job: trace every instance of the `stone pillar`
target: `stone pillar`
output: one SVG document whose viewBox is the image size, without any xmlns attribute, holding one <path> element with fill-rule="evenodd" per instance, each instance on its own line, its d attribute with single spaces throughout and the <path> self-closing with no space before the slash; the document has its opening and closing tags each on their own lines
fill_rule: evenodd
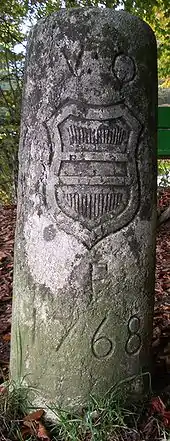
<svg viewBox="0 0 170 441">
<path fill-rule="evenodd" d="M 21 130 L 17 227 L 16 231 L 11 363 L 11 374 L 13 379 L 25 375 L 25 381 L 39 389 L 42 399 L 59 404 L 64 408 L 76 407 L 86 403 L 90 394 L 102 396 L 116 383 L 149 370 L 154 290 L 156 203 L 156 126 L 155 109 L 157 101 L 156 44 L 154 35 L 149 26 L 138 18 L 122 11 L 96 8 L 80 8 L 68 10 L 63 10 L 39 21 L 30 35 L 27 54 Z M 139 381 L 133 387 L 140 391 Z"/>
</svg>

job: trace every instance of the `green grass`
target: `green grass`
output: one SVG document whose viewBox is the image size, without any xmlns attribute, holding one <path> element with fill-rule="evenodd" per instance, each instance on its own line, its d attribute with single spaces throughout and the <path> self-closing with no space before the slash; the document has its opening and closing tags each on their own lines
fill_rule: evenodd
<svg viewBox="0 0 170 441">
<path fill-rule="evenodd" d="M 53 441 L 155 441 L 170 441 L 170 436 L 163 426 L 160 415 L 152 415 L 148 413 L 149 405 L 147 400 L 140 402 L 127 405 L 123 400 L 120 389 L 117 389 L 108 394 L 102 399 L 98 400 L 92 396 L 87 407 L 82 409 L 80 413 L 68 412 L 54 406 L 49 408 L 55 416 L 57 422 L 55 423 L 42 418 L 41 422 L 46 429 L 49 435 L 49 439 Z M 23 422 L 23 417 L 34 410 L 29 403 L 28 396 L 30 391 L 29 387 L 24 387 L 24 382 L 17 384 L 9 382 L 4 385 L 4 391 L 0 385 L 0 440 L 7 441 L 39 441 L 37 440 L 46 441 L 45 439 L 39 438 L 28 434 L 26 438 L 22 436 Z"/>
<path fill-rule="evenodd" d="M 30 391 L 36 392 L 35 389 L 25 385 L 25 378 L 23 377 L 21 381 L 15 382 L 10 380 L 3 383 L 0 387 L 0 441 L 25 441 L 22 435 L 23 419 L 28 414 L 32 411 L 32 407 L 30 401 L 29 402 Z M 27 441 L 37 441 L 37 437 L 30 436 L 32 437 L 26 437 Z"/>
<path fill-rule="evenodd" d="M 134 411 L 124 408 L 118 397 L 111 395 L 109 398 L 99 402 L 92 396 L 88 406 L 81 414 L 79 417 L 73 414 L 68 413 L 58 409 L 56 413 L 58 420 L 58 425 L 51 427 L 51 433 L 55 434 L 55 439 L 61 441 L 107 441 L 124 439 L 125 433 L 137 434 L 137 429 L 135 419 L 136 416 Z M 132 427 L 128 426 L 129 423 Z"/>
<path fill-rule="evenodd" d="M 15 439 L 19 440 L 22 439 L 20 429 L 20 422 L 25 414 L 26 414 L 28 409 L 27 406 L 28 388 L 24 388 L 23 384 L 18 385 L 12 382 L 8 382 L 1 386 L 0 387 L 0 441 L 2 436 L 5 441 L 6 438 L 11 440 Z M 4 386 L 4 390 L 2 389 Z"/>
</svg>

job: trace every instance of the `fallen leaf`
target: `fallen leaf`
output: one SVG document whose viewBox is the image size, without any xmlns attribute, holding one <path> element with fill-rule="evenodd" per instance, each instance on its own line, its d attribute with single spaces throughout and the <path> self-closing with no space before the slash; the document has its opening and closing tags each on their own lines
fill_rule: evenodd
<svg viewBox="0 0 170 441">
<path fill-rule="evenodd" d="M 162 414 L 164 414 L 165 406 L 163 402 L 162 401 L 159 396 L 154 398 L 151 401 L 151 405 L 150 412 L 151 414 L 156 413 L 164 415 Z"/>
<path fill-rule="evenodd" d="M 3 386 L 0 386 L 0 394 L 3 394 L 7 392 L 7 388 Z"/>
<path fill-rule="evenodd" d="M 38 438 L 42 439 L 43 440 L 50 441 L 50 439 L 44 426 L 39 422 L 39 425 L 37 434 Z"/>
<path fill-rule="evenodd" d="M 25 416 L 23 420 L 24 422 L 29 421 L 37 421 L 41 418 L 44 413 L 44 409 L 40 409 L 36 411 L 29 414 Z"/>
<path fill-rule="evenodd" d="M 35 436 L 39 438 L 40 440 L 49 441 L 50 441 L 50 439 L 44 426 L 40 421 L 34 420 L 30 419 L 32 420 L 23 420 L 22 436 L 25 437 L 28 435 Z M 35 412 L 26 417 L 32 418 L 33 415 L 37 414 L 37 412 Z M 42 413 L 41 411 L 41 415 L 42 417 Z M 38 416 L 39 418 L 39 415 Z"/>
<path fill-rule="evenodd" d="M 6 252 L 4 250 L 0 250 L 0 260 L 1 260 L 6 257 Z"/>
<path fill-rule="evenodd" d="M 5 342 L 9 342 L 11 339 L 11 334 L 9 333 L 10 334 L 6 334 L 2 336 L 2 338 Z"/>
<path fill-rule="evenodd" d="M 22 435 L 25 436 L 29 435 L 36 436 L 37 434 L 37 425 L 38 423 L 31 421 L 23 421 L 23 425 L 24 427 L 22 429 Z"/>
<path fill-rule="evenodd" d="M 164 425 L 166 428 L 170 428 L 170 411 L 164 411 L 163 421 Z"/>
</svg>

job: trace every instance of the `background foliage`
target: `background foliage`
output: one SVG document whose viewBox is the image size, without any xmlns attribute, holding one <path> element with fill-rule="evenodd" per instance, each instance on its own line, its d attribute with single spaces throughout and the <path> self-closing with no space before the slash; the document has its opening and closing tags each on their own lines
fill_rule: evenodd
<svg viewBox="0 0 170 441">
<path fill-rule="evenodd" d="M 170 86 L 170 57 L 169 53 L 170 15 L 170 11 L 169 0 L 104 0 L 102 3 L 96 0 L 11 0 L 1 0 L 0 5 L 0 203 L 15 201 L 16 197 L 18 163 L 17 158 L 19 136 L 20 114 L 24 61 L 26 41 L 29 28 L 37 19 L 56 11 L 64 6 L 67 8 L 79 6 L 100 6 L 112 8 L 122 8 L 142 18 L 149 23 L 155 32 L 158 43 L 158 70 L 161 86 L 166 87 Z"/>
</svg>

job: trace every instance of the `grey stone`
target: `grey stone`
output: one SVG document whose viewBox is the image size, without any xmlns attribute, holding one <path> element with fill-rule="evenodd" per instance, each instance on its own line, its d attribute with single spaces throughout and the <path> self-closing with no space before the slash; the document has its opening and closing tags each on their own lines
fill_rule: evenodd
<svg viewBox="0 0 170 441">
<path fill-rule="evenodd" d="M 25 382 L 39 389 L 41 402 L 54 403 L 65 408 L 76 408 L 87 403 L 90 394 L 102 396 L 115 384 L 136 375 L 131 389 L 141 393 L 143 381 L 142 373 L 150 369 L 150 355 L 154 294 L 155 238 L 156 222 L 156 115 L 157 93 L 156 46 L 154 34 L 148 25 L 139 19 L 125 12 L 96 8 L 80 8 L 61 11 L 39 21 L 32 31 L 29 40 L 26 65 L 19 159 L 20 163 L 15 258 L 11 356 L 11 373 L 13 380 L 24 376 Z"/>
</svg>

